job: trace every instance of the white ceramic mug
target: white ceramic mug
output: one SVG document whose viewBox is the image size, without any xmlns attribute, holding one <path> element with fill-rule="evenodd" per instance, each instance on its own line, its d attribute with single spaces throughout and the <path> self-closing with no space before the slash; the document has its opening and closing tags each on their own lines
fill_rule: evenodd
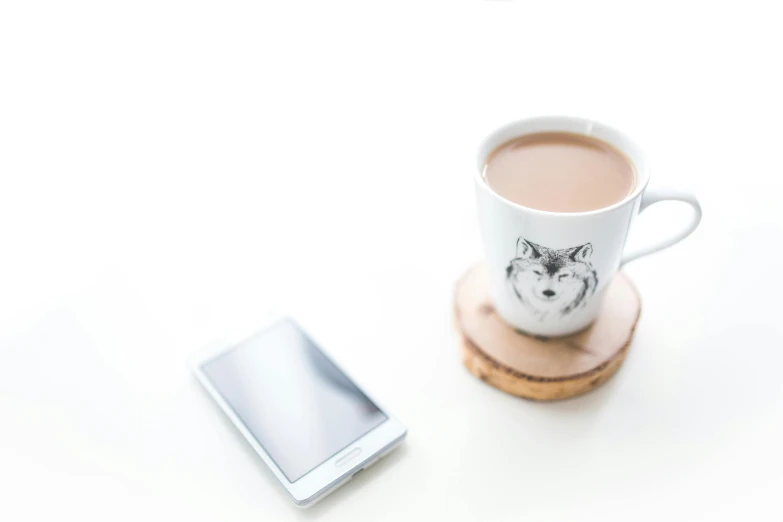
<svg viewBox="0 0 783 522">
<path fill-rule="evenodd" d="M 650 173 L 648 162 L 639 147 L 620 131 L 591 120 L 567 117 L 539 117 L 511 123 L 500 128 L 485 139 L 480 147 L 475 179 L 479 220 L 492 299 L 499 316 L 518 330 L 539 336 L 563 336 L 584 329 L 596 318 L 605 289 L 616 273 L 625 263 L 675 244 L 695 230 L 701 219 L 700 205 L 692 194 L 673 189 L 647 189 Z M 567 132 L 591 136 L 612 145 L 624 153 L 634 165 L 637 177 L 635 189 L 624 199 L 607 207 L 587 212 L 563 213 L 531 209 L 505 199 L 490 188 L 482 175 L 488 155 L 505 142 L 526 134 L 552 131 Z M 690 205 L 694 210 L 692 218 L 682 230 L 668 238 L 634 252 L 623 253 L 630 226 L 637 214 L 654 203 L 666 200 L 682 201 Z M 559 271 L 546 270 L 548 260 L 558 259 Z M 546 265 L 537 269 L 536 264 Z"/>
</svg>

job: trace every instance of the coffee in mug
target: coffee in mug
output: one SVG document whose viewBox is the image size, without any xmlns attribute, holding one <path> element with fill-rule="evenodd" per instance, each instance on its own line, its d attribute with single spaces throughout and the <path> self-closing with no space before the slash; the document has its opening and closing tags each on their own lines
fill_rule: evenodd
<svg viewBox="0 0 783 522">
<path fill-rule="evenodd" d="M 604 208 L 620 201 L 630 194 L 635 187 L 636 177 L 634 166 L 624 154 L 610 144 L 589 136 L 562 132 L 542 132 L 520 136 L 501 145 L 490 154 L 484 167 L 483 176 L 489 187 L 505 199 L 529 208 L 554 212 L 582 212 Z"/>
</svg>

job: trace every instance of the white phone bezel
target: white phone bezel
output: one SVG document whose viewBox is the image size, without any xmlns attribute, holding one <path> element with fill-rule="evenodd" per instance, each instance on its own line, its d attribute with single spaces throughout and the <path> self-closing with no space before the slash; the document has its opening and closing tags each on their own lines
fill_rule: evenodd
<svg viewBox="0 0 783 522">
<path fill-rule="evenodd" d="M 191 365 L 195 376 L 222 410 L 265 463 L 285 489 L 295 504 L 301 507 L 309 506 L 352 478 L 357 472 L 370 466 L 399 444 L 406 435 L 405 427 L 393 417 L 350 376 L 341 368 L 332 361 L 386 416 L 387 420 L 341 450 L 294 482 L 289 481 L 260 443 L 254 436 L 211 382 L 201 368 L 204 363 L 232 349 L 264 329 L 285 318 L 295 319 L 285 314 L 275 314 L 256 326 L 252 331 L 246 329 L 240 330 L 212 343 L 193 358 Z M 341 459 L 359 449 L 356 455 L 346 462 L 337 463 Z M 312 334 L 302 328 L 305 332 L 323 352 L 321 346 Z"/>
</svg>

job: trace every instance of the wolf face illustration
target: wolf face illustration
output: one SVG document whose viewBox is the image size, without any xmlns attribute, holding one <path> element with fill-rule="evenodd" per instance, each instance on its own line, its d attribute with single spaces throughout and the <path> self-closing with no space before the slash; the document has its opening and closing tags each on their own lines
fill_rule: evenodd
<svg viewBox="0 0 783 522">
<path fill-rule="evenodd" d="M 587 299 L 594 294 L 598 281 L 597 275 L 590 262 L 593 249 L 590 243 L 575 247 L 557 250 L 544 247 L 520 237 L 517 242 L 517 252 L 507 268 L 507 279 L 511 287 L 522 304 L 530 308 L 541 321 L 551 313 L 566 315 L 587 304 Z"/>
</svg>

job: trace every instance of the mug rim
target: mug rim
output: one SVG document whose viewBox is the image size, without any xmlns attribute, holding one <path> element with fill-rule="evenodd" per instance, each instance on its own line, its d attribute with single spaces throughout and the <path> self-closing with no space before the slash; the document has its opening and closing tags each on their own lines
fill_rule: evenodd
<svg viewBox="0 0 783 522">
<path fill-rule="evenodd" d="M 633 202 L 642 194 L 650 180 L 650 171 L 646 157 L 635 141 L 624 132 L 594 119 L 568 116 L 538 116 L 511 121 L 501 126 L 484 138 L 479 146 L 477 171 L 475 175 L 475 182 L 501 202 L 517 209 L 536 214 L 549 216 L 580 217 L 610 212 Z M 540 132 L 565 132 L 587 136 L 606 142 L 618 149 L 632 164 L 636 172 L 637 180 L 634 190 L 619 201 L 608 206 L 593 210 L 576 212 L 561 212 L 536 209 L 513 202 L 494 191 L 485 180 L 483 174 L 488 156 L 504 143 L 519 137 Z M 601 136 L 595 135 L 596 130 Z"/>
</svg>

